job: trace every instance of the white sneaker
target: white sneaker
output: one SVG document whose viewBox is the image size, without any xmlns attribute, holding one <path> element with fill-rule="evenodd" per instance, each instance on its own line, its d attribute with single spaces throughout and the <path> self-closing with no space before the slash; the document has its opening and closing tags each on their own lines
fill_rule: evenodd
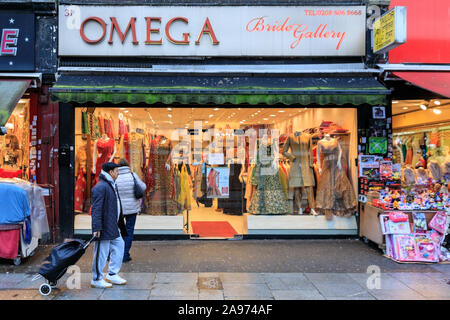
<svg viewBox="0 0 450 320">
<path fill-rule="evenodd" d="M 99 280 L 96 280 L 98 281 L 92 280 L 91 283 L 91 287 L 94 288 L 101 288 L 99 289 L 111 288 L 112 286 L 112 284 L 107 282 L 103 279 Z"/>
<path fill-rule="evenodd" d="M 317 216 L 319 214 L 313 209 L 311 209 L 311 213 L 313 216 Z"/>
<path fill-rule="evenodd" d="M 106 277 L 106 281 L 115 285 L 123 285 L 127 284 L 127 281 L 119 276 L 118 274 L 111 276 L 108 274 Z"/>
</svg>

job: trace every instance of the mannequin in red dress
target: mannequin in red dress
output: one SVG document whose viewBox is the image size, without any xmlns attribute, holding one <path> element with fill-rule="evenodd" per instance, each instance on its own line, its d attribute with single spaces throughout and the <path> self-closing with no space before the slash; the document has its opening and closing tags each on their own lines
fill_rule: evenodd
<svg viewBox="0 0 450 320">
<path fill-rule="evenodd" d="M 93 166 L 95 175 L 97 181 L 100 174 L 102 165 L 107 162 L 111 162 L 114 158 L 116 150 L 115 149 L 115 143 L 114 139 L 110 138 L 105 134 L 97 141 L 94 148 Z"/>
</svg>

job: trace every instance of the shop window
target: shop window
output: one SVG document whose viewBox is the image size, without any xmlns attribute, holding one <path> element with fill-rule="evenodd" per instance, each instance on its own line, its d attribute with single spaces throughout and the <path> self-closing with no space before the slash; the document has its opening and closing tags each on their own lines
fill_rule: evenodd
<svg viewBox="0 0 450 320">
<path fill-rule="evenodd" d="M 29 168 L 30 151 L 29 134 L 30 120 L 29 121 L 30 100 L 25 98 L 20 100 L 11 114 L 5 126 L 7 130 L 6 135 L 0 135 L 0 177 L 5 178 L 20 178 L 28 181 L 30 175 Z"/>
<path fill-rule="evenodd" d="M 75 232 L 90 229 L 90 192 L 100 177 L 102 163 L 109 161 L 128 163 L 128 167 L 119 168 L 120 175 L 129 175 L 130 187 L 133 182 L 130 170 L 145 186 L 145 195 L 140 201 L 132 204 L 122 202 L 128 212 L 139 213 L 135 229 L 148 230 L 147 217 L 183 216 L 189 225 L 184 232 L 195 233 L 196 222 L 227 221 L 236 234 L 245 234 L 249 231 L 245 219 L 249 216 L 293 216 L 304 217 L 321 216 L 320 221 L 353 216 L 357 211 L 356 189 L 357 173 L 354 160 L 357 156 L 356 108 L 228 108 L 218 107 L 174 108 L 127 108 L 113 107 L 108 108 L 76 108 L 75 131 L 75 188 L 74 192 Z M 315 223 L 310 220 L 291 227 L 300 229 L 307 224 Z M 315 229 L 326 228 L 327 224 L 323 223 Z"/>
</svg>

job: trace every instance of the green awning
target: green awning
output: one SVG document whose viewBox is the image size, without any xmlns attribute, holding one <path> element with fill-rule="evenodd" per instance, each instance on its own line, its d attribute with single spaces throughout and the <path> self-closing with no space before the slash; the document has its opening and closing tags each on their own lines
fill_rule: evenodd
<svg viewBox="0 0 450 320">
<path fill-rule="evenodd" d="M 384 87 L 374 77 L 249 77 L 199 76 L 143 76 L 131 75 L 123 76 L 63 74 L 51 90 L 53 100 L 83 104 L 89 103 L 136 104 L 142 103 L 149 104 L 161 103 L 166 104 L 194 104 L 205 105 L 209 104 L 222 105 L 227 104 L 238 105 L 242 104 L 257 105 L 262 104 L 273 105 L 277 104 L 292 105 L 360 105 L 364 104 L 375 105 L 384 105 L 386 101 L 386 95 L 391 92 Z"/>
<path fill-rule="evenodd" d="M 19 101 L 29 86 L 31 80 L 24 80 L 7 79 L 3 80 L 0 80 L 0 126 L 4 126 L 8 120 L 11 114 Z"/>
</svg>

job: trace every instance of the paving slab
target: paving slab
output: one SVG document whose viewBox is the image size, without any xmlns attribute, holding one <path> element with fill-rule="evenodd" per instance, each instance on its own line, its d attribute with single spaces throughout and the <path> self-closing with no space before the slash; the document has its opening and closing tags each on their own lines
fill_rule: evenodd
<svg viewBox="0 0 450 320">
<path fill-rule="evenodd" d="M 408 290 L 408 286 L 404 283 L 398 279 L 388 274 L 382 273 L 379 276 L 379 281 L 380 289 L 404 290 Z M 369 277 L 373 275 L 365 273 L 350 273 L 347 275 L 357 282 L 362 288 L 369 289 L 368 284 L 368 279 L 370 285 L 377 285 L 376 281 L 369 280 Z"/>
<path fill-rule="evenodd" d="M 151 296 L 150 295 L 149 300 L 199 300 L 198 295 L 195 295 L 191 296 Z"/>
<path fill-rule="evenodd" d="M 154 283 L 151 288 L 150 295 L 151 297 L 158 296 L 172 296 L 176 297 L 189 296 L 195 296 L 198 298 L 199 291 L 196 284 L 186 283 Z"/>
<path fill-rule="evenodd" d="M 224 300 L 224 295 L 223 290 L 215 290 L 201 289 L 199 292 L 199 300 Z"/>
<path fill-rule="evenodd" d="M 271 290 L 275 300 L 323 300 L 326 298 L 316 289 L 312 289 L 314 290 Z"/>
<path fill-rule="evenodd" d="M 89 288 L 91 289 L 71 289 L 73 290 L 68 289 L 64 289 L 60 294 L 55 297 L 55 300 L 99 300 L 100 296 L 103 294 L 104 290 L 113 290 L 113 288 L 105 289 Z"/>
<path fill-rule="evenodd" d="M 115 287 L 110 290 L 105 290 L 99 298 L 99 300 L 148 300 L 150 296 L 150 290 L 141 290 L 131 289 L 117 290 Z"/>
<path fill-rule="evenodd" d="M 155 283 L 188 283 L 186 282 L 192 283 L 196 283 L 198 279 L 198 273 L 176 273 L 158 272 L 160 273 L 156 273 L 156 276 L 154 280 Z"/>
<path fill-rule="evenodd" d="M 247 299 L 256 298 L 265 298 L 269 299 L 273 298 L 271 291 L 266 284 L 262 284 L 234 283 L 223 282 L 223 286 L 224 290 L 223 289 L 225 299 L 232 297 L 247 297 Z"/>
<path fill-rule="evenodd" d="M 266 283 L 271 290 L 313 290 L 316 288 L 313 284 L 306 276 L 302 274 L 298 274 L 294 276 L 290 275 L 285 276 L 281 274 L 276 274 L 272 275 L 264 275 Z"/>
<path fill-rule="evenodd" d="M 378 289 L 374 290 L 369 290 L 369 293 L 373 296 L 378 300 L 425 300 L 426 298 L 418 293 L 411 289 L 407 290 L 399 290 L 381 289 Z"/>
<path fill-rule="evenodd" d="M 235 283 L 256 284 L 264 284 L 265 280 L 263 275 L 259 273 L 242 273 L 231 272 L 227 273 L 219 273 L 219 276 L 223 284 L 224 283 Z"/>
<path fill-rule="evenodd" d="M 119 273 L 120 276 L 126 280 L 127 280 L 127 284 L 125 285 L 118 285 L 113 287 L 119 290 L 127 290 L 131 289 L 150 290 L 153 284 L 156 277 L 156 274 L 152 273 Z"/>
</svg>

